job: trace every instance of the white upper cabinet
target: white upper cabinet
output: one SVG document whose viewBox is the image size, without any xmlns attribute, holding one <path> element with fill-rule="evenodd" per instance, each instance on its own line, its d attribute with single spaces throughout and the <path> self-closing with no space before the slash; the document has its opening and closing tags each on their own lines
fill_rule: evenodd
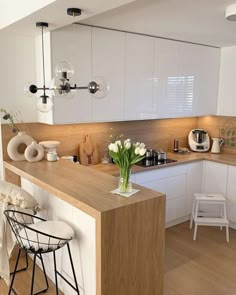
<svg viewBox="0 0 236 295">
<path fill-rule="evenodd" d="M 52 75 L 55 76 L 54 70 L 56 65 L 61 61 L 68 61 L 73 65 L 75 72 L 74 76 L 70 79 L 71 85 L 77 84 L 77 86 L 87 86 L 89 81 L 91 81 L 91 28 L 86 26 L 80 26 L 75 25 L 66 27 L 53 31 L 51 37 L 52 59 Z M 54 124 L 63 123 L 92 122 L 92 100 L 87 90 L 79 90 L 74 92 L 74 96 L 72 98 L 60 96 L 59 95 L 54 98 L 54 103 L 53 120 Z"/>
<path fill-rule="evenodd" d="M 192 115 L 193 103 L 192 74 L 188 73 L 184 74 L 184 59 L 180 55 L 180 47 L 181 43 L 173 41 L 161 39 L 156 39 L 155 54 L 155 67 L 154 84 L 154 100 L 158 106 L 158 118 L 164 118 L 179 117 L 188 115 Z"/>
<path fill-rule="evenodd" d="M 213 48 L 181 42 L 161 39 L 156 39 L 154 87 L 154 99 L 158 106 L 158 117 L 165 118 L 191 116 L 211 114 L 216 114 L 217 97 L 218 87 L 219 57 L 219 49 Z"/>
<path fill-rule="evenodd" d="M 215 48 L 203 46 L 197 46 L 195 45 L 197 57 L 195 63 L 196 61 L 197 75 L 197 89 L 195 105 L 195 115 L 201 116 L 204 115 L 217 115 L 217 107 L 219 82 L 220 60 L 220 48 Z"/>
<path fill-rule="evenodd" d="M 110 89 L 109 94 L 104 98 L 100 99 L 92 98 L 92 118 L 94 122 L 103 121 L 120 121 L 124 119 L 124 79 L 125 43 L 125 33 L 102 29 L 96 28 L 92 28 L 92 78 L 103 77 L 108 82 Z"/>
<path fill-rule="evenodd" d="M 99 99 L 92 95 L 86 90 L 77 90 L 73 98 L 56 96 L 54 100 L 54 110 L 46 115 L 40 115 L 40 122 L 59 124 L 64 123 L 100 122 L 153 119 L 208 115 L 216 115 L 220 50 L 216 48 L 157 38 L 135 34 L 80 25 L 72 25 L 51 32 L 51 43 L 47 47 L 49 51 L 49 66 L 53 76 L 56 64 L 60 61 L 66 60 L 73 64 L 76 74 L 70 79 L 71 85 L 86 86 L 92 80 L 96 81 L 96 77 L 102 77 L 109 83 L 110 90 L 107 96 Z M 40 64 L 40 77 L 41 75 L 41 62 Z"/>
<path fill-rule="evenodd" d="M 224 116 L 236 116 L 236 101 L 235 97 L 236 89 L 236 46 L 231 47 L 226 47 L 221 49 L 221 56 L 220 71 L 219 92 L 218 103 L 217 114 Z"/>
<path fill-rule="evenodd" d="M 154 66 L 153 64 L 154 60 L 155 38 L 133 34 L 126 33 L 126 40 L 125 63 L 125 120 L 153 119 L 157 117 L 157 105 L 153 101 L 153 82 Z"/>
</svg>

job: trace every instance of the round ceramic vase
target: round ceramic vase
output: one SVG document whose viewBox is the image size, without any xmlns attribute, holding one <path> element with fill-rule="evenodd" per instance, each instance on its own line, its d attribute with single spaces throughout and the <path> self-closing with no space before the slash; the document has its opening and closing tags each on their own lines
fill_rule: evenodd
<svg viewBox="0 0 236 295">
<path fill-rule="evenodd" d="M 25 158 L 28 162 L 36 162 L 41 161 L 44 157 L 44 151 L 43 147 L 39 144 L 37 144 L 34 140 L 30 145 L 29 144 L 25 150 L 24 154 Z"/>
<path fill-rule="evenodd" d="M 31 136 L 28 135 L 24 132 L 18 132 L 18 134 L 12 138 L 9 142 L 7 146 L 7 152 L 10 158 L 14 161 L 23 161 L 25 160 L 25 156 L 24 153 L 27 146 L 31 144 L 34 140 Z"/>
</svg>

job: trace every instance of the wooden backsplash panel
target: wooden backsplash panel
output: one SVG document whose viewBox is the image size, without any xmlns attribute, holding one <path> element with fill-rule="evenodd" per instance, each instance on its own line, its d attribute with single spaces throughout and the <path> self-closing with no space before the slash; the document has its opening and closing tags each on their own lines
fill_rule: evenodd
<svg viewBox="0 0 236 295">
<path fill-rule="evenodd" d="M 37 142 L 47 140 L 56 140 L 62 142 L 58 149 L 58 153 L 60 156 L 65 155 L 78 155 L 78 146 L 83 140 L 84 134 L 89 134 L 93 141 L 93 142 L 97 144 L 100 157 L 107 153 L 107 147 L 110 141 L 111 127 L 118 134 L 124 134 L 126 138 L 130 138 L 134 141 L 140 141 L 146 144 L 147 148 L 160 149 L 167 151 L 172 151 L 174 138 L 178 138 L 180 142 L 180 146 L 185 147 L 187 146 L 187 136 L 190 130 L 197 127 L 198 123 L 198 119 L 196 117 L 192 118 L 168 119 L 155 120 L 135 121 L 104 123 L 83 124 L 63 125 L 49 125 L 38 123 L 27 123 L 20 126 L 20 131 L 25 131 L 34 138 Z M 6 152 L 6 146 L 10 139 L 14 136 L 11 131 L 9 125 L 2 125 L 3 149 L 3 156 L 5 160 L 9 159 Z"/>
<path fill-rule="evenodd" d="M 236 117 L 220 116 L 207 116 L 205 117 L 200 117 L 198 120 L 198 128 L 202 128 L 208 132 L 211 138 L 214 137 L 221 137 L 222 139 L 222 133 L 220 130 L 224 129 L 227 130 L 236 130 Z M 236 148 L 234 147 L 228 147 L 224 145 L 221 147 L 222 152 L 236 154 Z"/>
</svg>

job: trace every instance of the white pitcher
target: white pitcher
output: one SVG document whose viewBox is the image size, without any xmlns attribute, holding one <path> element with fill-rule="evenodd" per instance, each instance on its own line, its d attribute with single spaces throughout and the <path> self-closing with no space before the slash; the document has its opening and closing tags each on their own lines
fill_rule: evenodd
<svg viewBox="0 0 236 295">
<path fill-rule="evenodd" d="M 220 148 L 224 142 L 224 140 L 219 138 L 212 138 L 213 142 L 211 150 L 211 153 L 220 153 Z"/>
</svg>

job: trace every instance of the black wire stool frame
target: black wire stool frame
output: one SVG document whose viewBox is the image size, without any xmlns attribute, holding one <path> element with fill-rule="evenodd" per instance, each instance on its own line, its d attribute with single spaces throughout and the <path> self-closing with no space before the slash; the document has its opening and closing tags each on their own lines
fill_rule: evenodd
<svg viewBox="0 0 236 295">
<path fill-rule="evenodd" d="M 16 273 L 28 269 L 28 253 L 33 254 L 33 265 L 30 295 L 37 295 L 42 293 L 46 293 L 49 288 L 49 285 L 47 277 L 42 254 L 53 252 L 54 269 L 55 277 L 56 295 L 60 294 L 59 293 L 58 284 L 58 275 L 79 295 L 80 295 L 76 276 L 71 253 L 70 249 L 69 242 L 72 238 L 68 239 L 62 238 L 44 233 L 30 227 L 36 221 L 41 222 L 46 220 L 37 216 L 33 215 L 23 212 L 12 210 L 5 210 L 4 213 L 16 238 L 19 249 L 15 266 L 12 275 L 13 275 L 9 289 L 8 295 L 11 295 L 12 291 L 16 295 L 17 294 L 13 287 L 14 282 Z M 57 269 L 56 256 L 55 251 L 61 248 L 66 245 L 67 247 L 68 253 L 71 265 L 75 286 L 70 283 Z M 33 293 L 34 285 L 35 274 L 36 258 L 40 259 L 41 262 L 45 280 L 46 288 L 36 293 Z M 17 270 L 18 265 L 21 251 L 24 251 L 26 255 L 26 267 L 19 270 Z M 29 232 L 34 232 L 37 240 L 30 240 L 28 236 Z M 48 238 L 47 242 L 42 242 L 38 239 L 41 236 Z M 22 231 L 26 235 L 22 236 Z M 27 246 L 24 244 L 27 242 Z M 35 249 L 35 244 L 37 246 Z"/>
</svg>

